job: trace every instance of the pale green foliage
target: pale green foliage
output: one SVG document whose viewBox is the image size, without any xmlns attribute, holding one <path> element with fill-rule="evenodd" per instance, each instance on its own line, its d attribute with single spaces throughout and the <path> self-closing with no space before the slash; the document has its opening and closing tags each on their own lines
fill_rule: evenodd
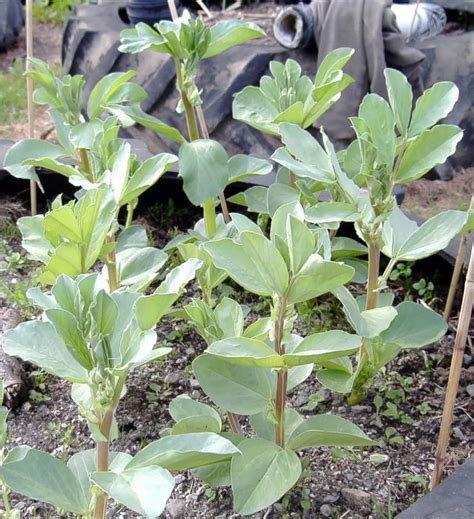
<svg viewBox="0 0 474 519">
<path fill-rule="evenodd" d="M 321 64 L 313 82 L 309 77 L 302 75 L 301 66 L 295 61 L 289 58 L 284 64 L 274 61 L 270 63 L 270 69 L 272 76 L 262 76 L 259 87 L 247 86 L 235 96 L 233 104 L 233 115 L 235 119 L 242 121 L 265 133 L 280 135 L 280 123 L 288 122 L 306 128 L 310 126 L 322 115 L 331 108 L 340 97 L 342 91 L 351 84 L 352 78 L 343 73 L 343 68 L 353 55 L 354 49 L 342 48 L 333 51 L 327 55 Z"/>
</svg>

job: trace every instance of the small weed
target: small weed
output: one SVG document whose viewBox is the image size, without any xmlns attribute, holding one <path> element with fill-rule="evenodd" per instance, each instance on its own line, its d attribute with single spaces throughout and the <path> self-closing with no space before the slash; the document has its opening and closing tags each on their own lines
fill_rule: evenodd
<svg viewBox="0 0 474 519">
<path fill-rule="evenodd" d="M 384 437 L 383 439 L 386 445 L 404 445 L 405 442 L 403 437 L 399 435 L 394 427 L 387 427 L 384 432 Z"/>
<path fill-rule="evenodd" d="M 159 400 L 161 392 L 162 389 L 160 385 L 156 383 L 152 383 L 148 386 L 150 390 L 146 393 L 146 398 L 148 402 L 155 402 Z"/>
<path fill-rule="evenodd" d="M 327 401 L 328 397 L 328 391 L 324 389 L 320 389 L 315 393 L 310 396 L 308 403 L 301 408 L 303 410 L 308 411 L 312 411 L 318 407 L 320 403 Z"/>
<path fill-rule="evenodd" d="M 429 403 L 427 402 L 422 402 L 421 404 L 417 405 L 416 409 L 418 410 L 420 414 L 424 416 L 424 415 L 428 414 L 431 410 L 431 407 Z"/>
</svg>

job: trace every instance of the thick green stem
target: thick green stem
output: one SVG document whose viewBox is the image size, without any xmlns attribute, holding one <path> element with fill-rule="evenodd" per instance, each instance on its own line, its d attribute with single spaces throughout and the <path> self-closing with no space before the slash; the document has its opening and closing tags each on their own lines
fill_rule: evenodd
<svg viewBox="0 0 474 519">
<path fill-rule="evenodd" d="M 3 500 L 6 516 L 7 518 L 10 517 L 11 511 L 11 507 L 10 503 L 9 494 L 7 487 L 4 485 L 2 485 L 2 492 Z"/>
<path fill-rule="evenodd" d="M 368 272 L 367 297 L 366 302 L 366 310 L 373 309 L 377 307 L 377 300 L 378 280 L 379 272 L 380 250 L 374 242 L 370 242 L 369 244 L 368 261 L 369 259 Z"/>
<path fill-rule="evenodd" d="M 288 376 L 287 368 L 280 368 L 277 373 L 277 385 L 275 406 L 276 410 L 276 420 L 277 422 L 275 428 L 275 441 L 282 449 L 285 445 L 285 429 L 284 425 L 285 417 L 285 407 Z"/>
<path fill-rule="evenodd" d="M 124 378 L 122 377 L 118 379 L 114 394 L 113 400 L 110 406 L 104 414 L 100 428 L 100 433 L 107 439 L 104 441 L 99 441 L 97 444 L 97 471 L 104 472 L 109 471 L 109 455 L 111 431 L 113 420 L 122 392 L 124 384 Z M 97 495 L 94 512 L 94 519 L 104 519 L 106 516 L 106 511 L 108 496 L 104 493 Z"/>
<path fill-rule="evenodd" d="M 205 228 L 207 238 L 210 239 L 214 236 L 217 230 L 216 216 L 215 205 L 214 200 L 210 199 L 203 203 L 204 218 Z"/>
<path fill-rule="evenodd" d="M 118 278 L 116 258 L 115 249 L 108 253 L 106 261 L 106 267 L 107 269 L 110 292 L 114 292 L 118 287 Z M 114 247 L 116 245 L 112 236 L 107 236 L 106 241 L 109 244 L 113 244 Z"/>
<path fill-rule="evenodd" d="M 79 151 L 82 168 L 87 174 L 89 180 L 91 181 L 95 180 L 93 178 L 92 171 L 90 163 L 87 149 L 83 148 L 80 148 Z"/>
<path fill-rule="evenodd" d="M 286 398 L 288 374 L 286 368 L 280 368 L 277 373 L 277 384 L 275 402 L 276 421 L 275 428 L 275 443 L 281 447 L 284 447 L 285 441 L 285 431 L 284 427 Z M 275 351 L 280 355 L 285 355 L 285 348 L 283 340 L 286 308 L 286 299 L 278 300 L 278 316 L 275 322 Z"/>
<path fill-rule="evenodd" d="M 138 204 L 138 199 L 134 199 L 129 203 L 127 205 L 127 215 L 125 225 L 126 228 L 132 225 L 133 221 L 134 211 Z"/>
</svg>

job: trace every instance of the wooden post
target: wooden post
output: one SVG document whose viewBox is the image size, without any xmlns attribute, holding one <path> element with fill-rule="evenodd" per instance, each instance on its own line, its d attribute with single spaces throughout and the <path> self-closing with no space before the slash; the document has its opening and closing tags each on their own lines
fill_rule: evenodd
<svg viewBox="0 0 474 519">
<path fill-rule="evenodd" d="M 441 481 L 444 467 L 446 453 L 449 443 L 451 428 L 456 397 L 458 389 L 463 360 L 464 351 L 472 313 L 474 297 L 474 244 L 471 249 L 471 253 L 464 291 L 461 309 L 458 324 L 452 358 L 444 406 L 442 419 L 436 452 L 435 464 L 430 484 L 431 489 L 435 488 Z"/>
<path fill-rule="evenodd" d="M 466 252 L 467 244 L 469 233 L 467 232 L 460 236 L 460 242 L 450 285 L 443 316 L 446 320 L 450 317 L 456 293 L 457 290 Z M 469 211 L 474 210 L 474 195 L 472 195 Z"/>
<path fill-rule="evenodd" d="M 33 56 L 33 5 L 33 0 L 26 0 L 26 68 L 27 72 L 31 68 L 30 60 Z M 30 77 L 26 77 L 27 93 L 28 128 L 28 138 L 33 139 L 34 137 L 34 115 L 33 92 L 34 88 L 33 81 Z M 30 206 L 32 215 L 37 215 L 37 185 L 35 181 L 31 179 L 30 184 Z"/>
</svg>

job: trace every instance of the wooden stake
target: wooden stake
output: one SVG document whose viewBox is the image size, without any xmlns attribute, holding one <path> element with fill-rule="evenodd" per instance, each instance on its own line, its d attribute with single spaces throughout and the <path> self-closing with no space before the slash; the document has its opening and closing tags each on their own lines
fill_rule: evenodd
<svg viewBox="0 0 474 519">
<path fill-rule="evenodd" d="M 33 16 L 32 14 L 33 0 L 26 0 L 26 70 L 29 71 L 31 66 L 30 60 L 33 56 Z M 26 77 L 27 91 L 27 100 L 28 122 L 28 138 L 33 139 L 34 137 L 34 115 L 33 92 L 34 88 L 33 81 L 30 77 Z M 33 216 L 37 214 L 37 185 L 35 181 L 31 179 L 30 184 L 30 203 L 31 213 Z"/>
<path fill-rule="evenodd" d="M 446 454 L 449 443 L 453 414 L 463 360 L 464 352 L 472 313 L 474 298 L 474 245 L 472 245 L 468 271 L 465 284 L 461 309 L 458 324 L 452 358 L 445 400 L 437 447 L 436 451 L 435 464 L 430 484 L 431 489 L 435 488 L 441 481 L 443 472 Z"/>
<path fill-rule="evenodd" d="M 459 247 L 451 280 L 443 316 L 447 321 L 451 314 L 454 301 L 457 290 L 466 252 L 469 233 L 464 233 L 461 237 Z M 474 208 L 474 195 L 472 195 L 469 209 L 471 212 Z"/>
</svg>

